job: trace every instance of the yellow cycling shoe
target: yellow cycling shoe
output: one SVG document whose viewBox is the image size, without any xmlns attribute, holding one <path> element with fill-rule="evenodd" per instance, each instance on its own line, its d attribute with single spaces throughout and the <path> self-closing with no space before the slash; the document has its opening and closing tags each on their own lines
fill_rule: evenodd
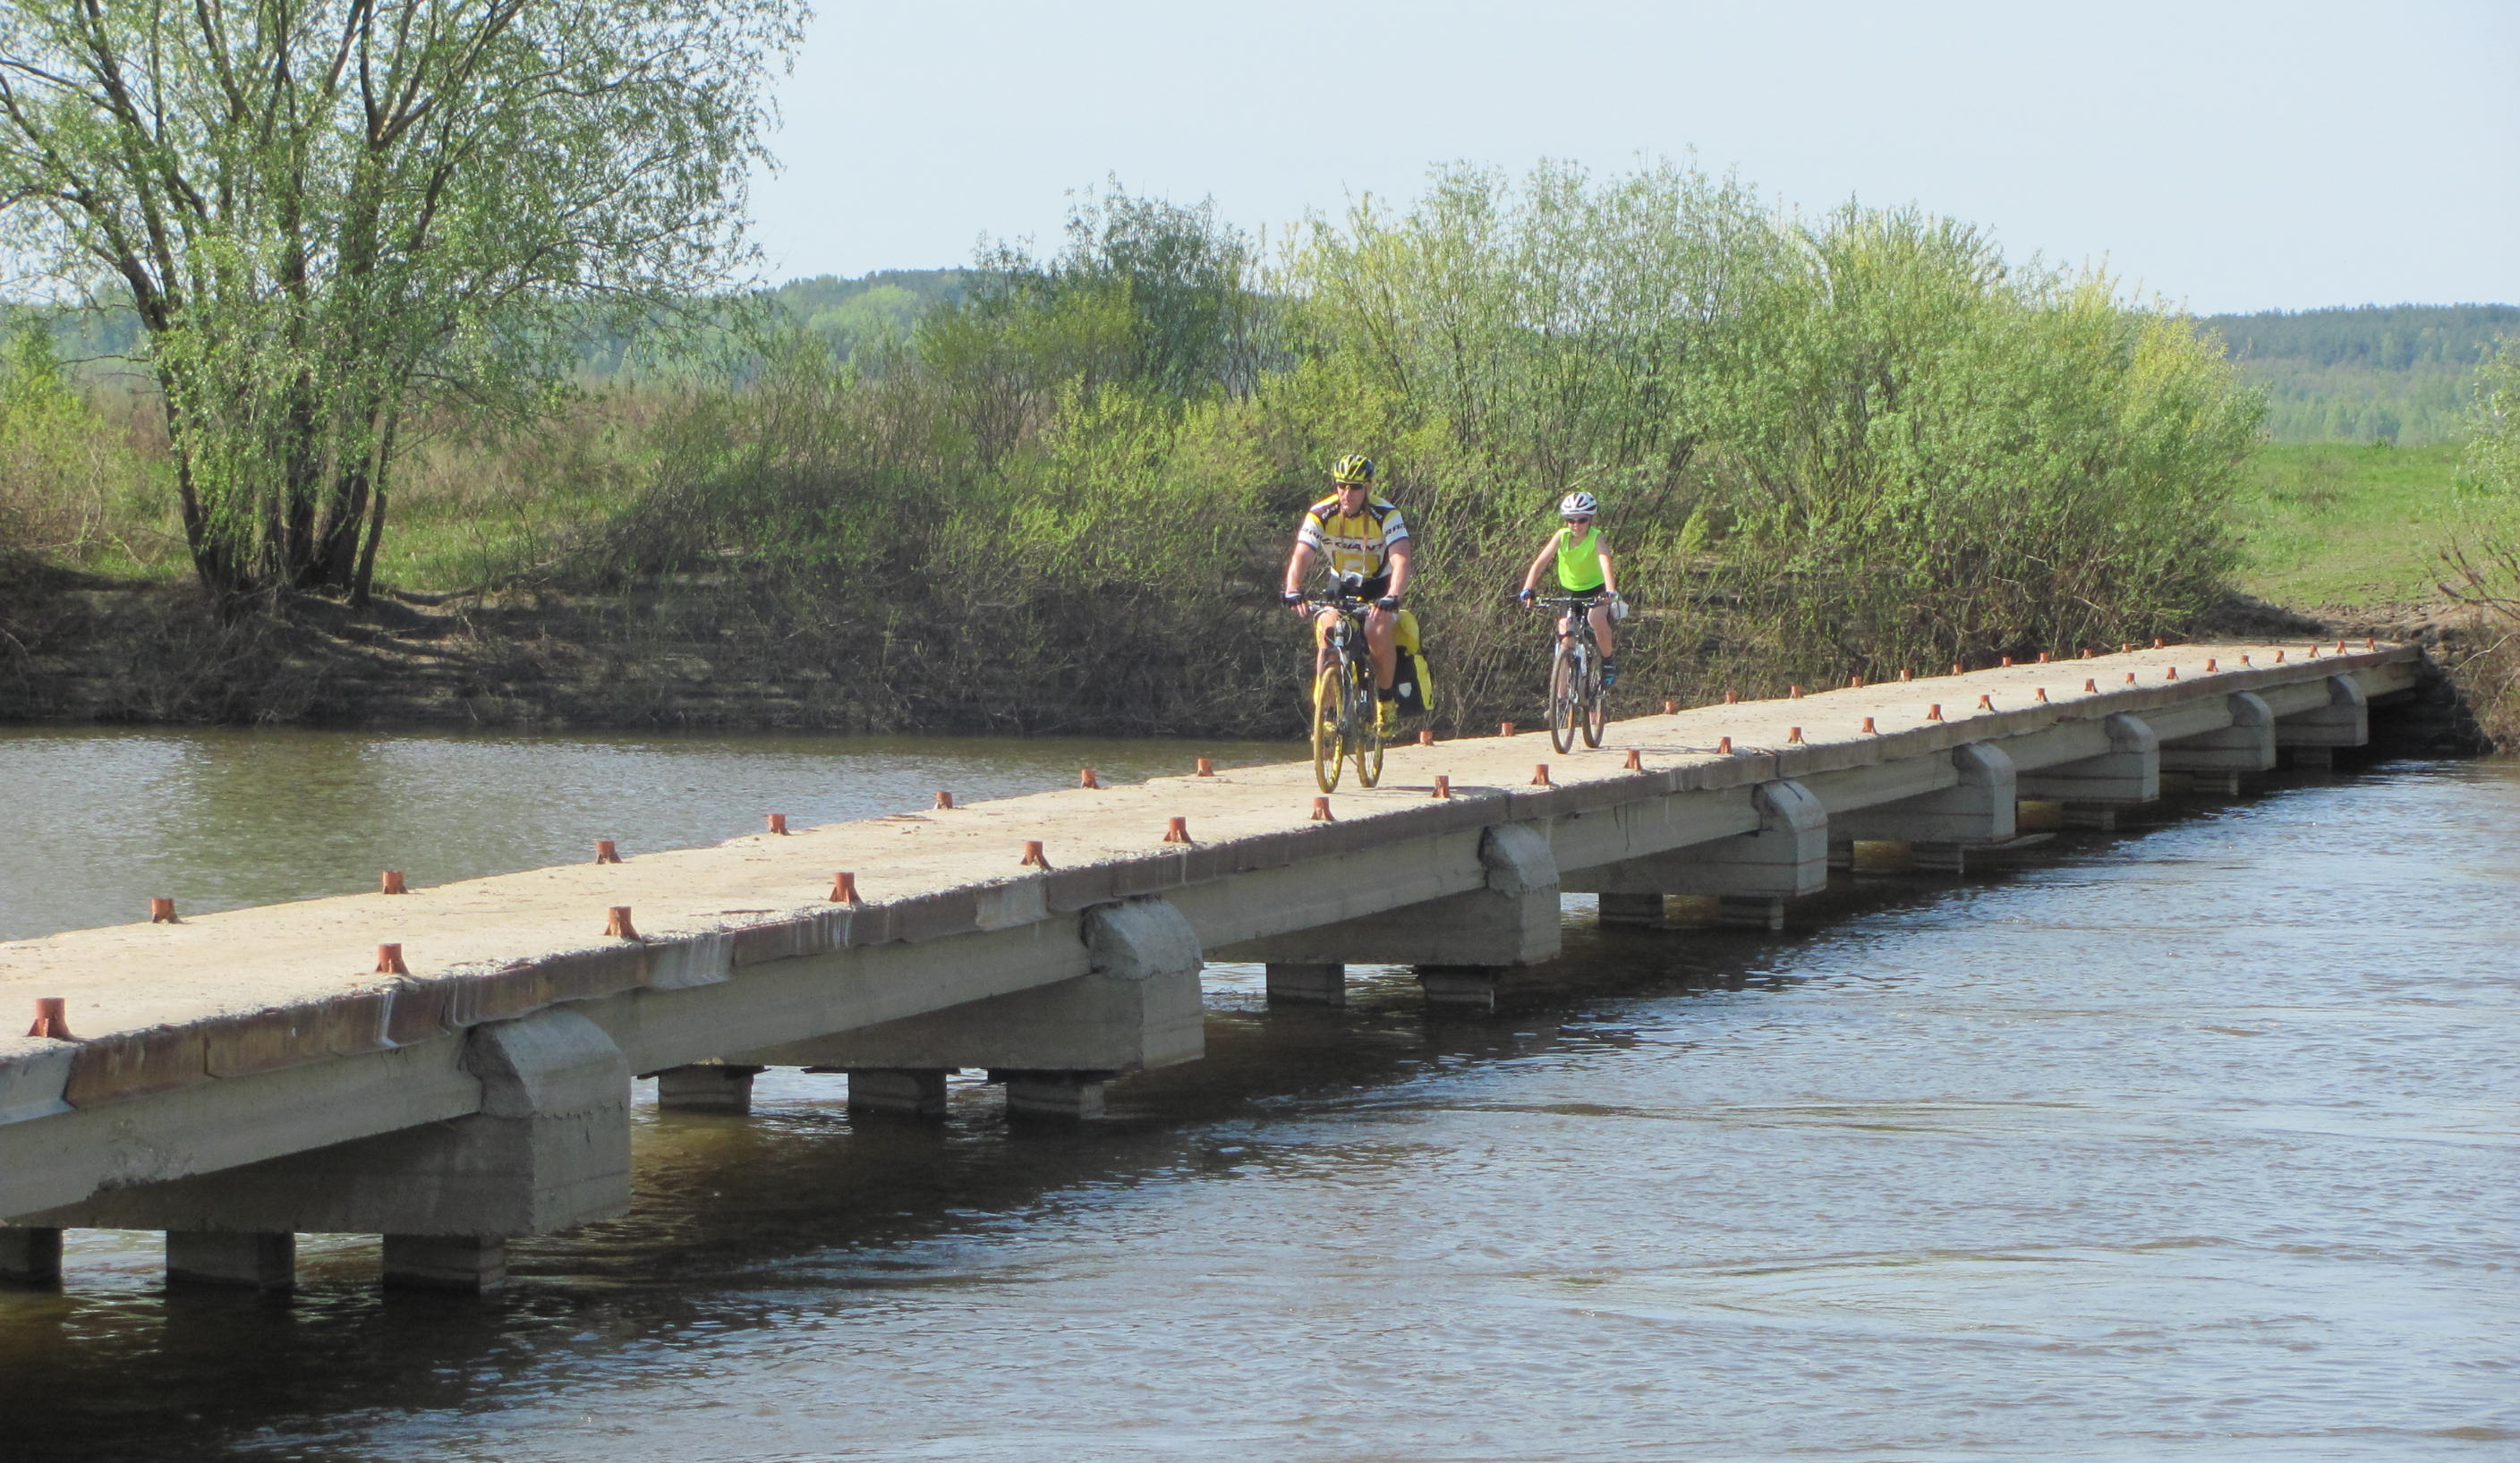
<svg viewBox="0 0 2520 1463">
<path fill-rule="evenodd" d="M 1386 737 L 1397 731 L 1399 718 L 1396 699 L 1379 699 L 1377 703 L 1376 726 L 1377 733 Z"/>
</svg>

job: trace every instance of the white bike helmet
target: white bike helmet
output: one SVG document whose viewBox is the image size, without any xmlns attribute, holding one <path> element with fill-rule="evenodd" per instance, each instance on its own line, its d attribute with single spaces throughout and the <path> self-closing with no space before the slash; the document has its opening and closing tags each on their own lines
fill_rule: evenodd
<svg viewBox="0 0 2520 1463">
<path fill-rule="evenodd" d="M 1595 495 L 1587 491 L 1570 492 L 1562 498 L 1558 508 L 1561 516 L 1580 515 L 1598 515 L 1598 504 Z"/>
</svg>

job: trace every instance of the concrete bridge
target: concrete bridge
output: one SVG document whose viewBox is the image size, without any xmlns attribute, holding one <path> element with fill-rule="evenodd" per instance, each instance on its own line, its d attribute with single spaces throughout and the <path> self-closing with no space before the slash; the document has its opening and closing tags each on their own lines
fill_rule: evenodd
<svg viewBox="0 0 2520 1463">
<path fill-rule="evenodd" d="M 1538 732 L 1395 748 L 1380 787 L 1320 799 L 1302 763 L 950 807 L 493 878 L 97 929 L 0 946 L 0 1009 L 36 1013 L 34 1036 L 0 1039 L 0 1277 L 56 1282 L 65 1227 L 165 1230 L 170 1279 L 286 1287 L 297 1233 L 381 1234 L 387 1283 L 486 1290 L 504 1279 L 506 1242 L 619 1214 L 629 1199 L 633 1081 L 652 1077 L 663 1107 L 743 1111 L 754 1073 L 775 1065 L 845 1074 L 850 1106 L 916 1117 L 941 1113 L 949 1072 L 985 1068 L 1015 1114 L 1091 1118 L 1114 1076 L 1200 1056 L 1202 959 L 1265 961 L 1272 1001 L 1340 1002 L 1349 962 L 1412 964 L 1432 1002 L 1490 1008 L 1499 973 L 1557 954 L 1561 894 L 1597 893 L 1604 922 L 1659 923 L 1667 896 L 1699 896 L 1726 921 L 1769 927 L 1857 853 L 1949 870 L 2023 842 L 2032 824 L 2103 826 L 2181 777 L 2227 792 L 2284 759 L 2313 765 L 2367 740 L 2369 710 L 2413 692 L 2419 652 L 2370 644 L 2184 644 L 1675 711 L 1614 724 L 1602 750 L 1556 757 Z"/>
</svg>

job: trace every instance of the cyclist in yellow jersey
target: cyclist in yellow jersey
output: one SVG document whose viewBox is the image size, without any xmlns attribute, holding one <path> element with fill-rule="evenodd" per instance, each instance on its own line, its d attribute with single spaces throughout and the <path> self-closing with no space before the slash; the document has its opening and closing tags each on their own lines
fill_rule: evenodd
<svg viewBox="0 0 2520 1463">
<path fill-rule="evenodd" d="M 1619 598 L 1610 550 L 1595 523 L 1599 508 L 1594 493 L 1580 491 L 1567 494 L 1558 506 L 1564 526 L 1552 535 L 1530 565 L 1517 598 L 1527 605 L 1534 599 L 1542 574 L 1554 560 L 1558 585 L 1564 595 L 1584 600 L 1601 656 L 1601 684 L 1605 689 L 1616 683 L 1611 607 Z M 1571 634 L 1571 620 L 1560 627 Z"/>
<path fill-rule="evenodd" d="M 1376 681 L 1378 725 L 1386 734 L 1396 727 L 1394 631 L 1410 570 L 1411 537 L 1397 508 L 1371 492 L 1376 468 L 1372 461 L 1356 453 L 1339 457 L 1332 469 L 1333 495 L 1310 506 L 1300 520 L 1296 540 L 1285 568 L 1282 598 L 1300 615 L 1306 612 L 1301 582 L 1317 558 L 1332 578 L 1355 574 L 1362 582 L 1353 595 L 1372 602 L 1365 617 L 1365 632 Z M 1335 611 L 1323 608 L 1316 617 L 1317 627 L 1326 632 Z M 1317 638 L 1317 674 L 1326 653 Z"/>
</svg>

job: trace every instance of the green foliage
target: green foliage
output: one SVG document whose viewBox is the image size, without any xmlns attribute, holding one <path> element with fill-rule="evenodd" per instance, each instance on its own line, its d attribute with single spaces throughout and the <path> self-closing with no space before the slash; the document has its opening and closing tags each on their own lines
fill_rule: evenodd
<svg viewBox="0 0 2520 1463">
<path fill-rule="evenodd" d="M 2520 334 L 2516 334 L 2497 351 L 2476 377 L 2472 421 L 2473 437 L 2464 466 L 2471 481 L 2481 489 L 2520 511 Z"/>
<path fill-rule="evenodd" d="M 278 8 L 247 0 L 20 0 L 0 11 L 0 202 L 9 244 L 49 263 L 61 283 L 129 307 L 165 405 L 185 530 L 200 577 L 224 598 L 299 590 L 364 592 L 406 425 L 418 418 L 523 421 L 574 363 L 567 335 L 594 320 L 646 321 L 688 300 L 740 246 L 744 180 L 759 155 L 769 70 L 796 42 L 800 16 L 788 0 L 503 0 L 447 9 L 425 0 L 338 0 Z"/>
<path fill-rule="evenodd" d="M 43 322 L 29 319 L 8 337 L 0 361 L 0 562 L 15 554 L 37 554 L 97 567 L 145 568 L 157 558 L 160 547 L 147 531 L 148 507 L 161 486 L 143 456 L 133 450 L 127 434 L 101 416 L 65 371 Z"/>
<path fill-rule="evenodd" d="M 2238 554 L 2227 523 L 2263 407 L 2190 320 L 2123 298 L 2107 279 L 2011 267 L 1976 230 L 1914 212 L 1844 209 L 1808 221 L 1780 215 L 1738 181 L 1664 164 L 1603 179 L 1555 165 L 1522 178 L 1449 168 L 1405 209 L 1369 202 L 1298 233 L 1274 266 L 1209 210 L 1130 198 L 1115 188 L 1086 200 L 1054 258 L 992 248 L 948 291 L 883 282 L 797 292 L 741 357 L 600 388 L 538 431 L 428 444 L 405 489 L 408 552 L 382 560 L 386 579 L 618 597 L 625 638 L 679 632 L 854 688 L 872 725 L 1282 733 L 1296 725 L 1308 641 L 1274 596 L 1296 517 L 1343 451 L 1375 456 L 1418 538 L 1412 596 L 1428 629 L 1444 723 L 1471 726 L 1527 713 L 1544 670 L 1542 625 L 1507 598 L 1571 487 L 1598 492 L 1624 585 L 1644 610 L 1621 635 L 1622 699 L 1705 695 L 2179 633 L 2218 597 Z M 910 306 L 889 288 L 924 299 L 905 339 L 888 332 Z"/>
<path fill-rule="evenodd" d="M 2520 307 L 2501 305 L 2399 305 L 2203 317 L 2199 324 L 2223 339 L 2248 379 L 2265 387 L 2270 398 L 2269 431 L 2276 442 L 2385 441 L 2409 447 L 2464 437 L 2472 376 L 2500 338 L 2520 334 Z"/>
</svg>

